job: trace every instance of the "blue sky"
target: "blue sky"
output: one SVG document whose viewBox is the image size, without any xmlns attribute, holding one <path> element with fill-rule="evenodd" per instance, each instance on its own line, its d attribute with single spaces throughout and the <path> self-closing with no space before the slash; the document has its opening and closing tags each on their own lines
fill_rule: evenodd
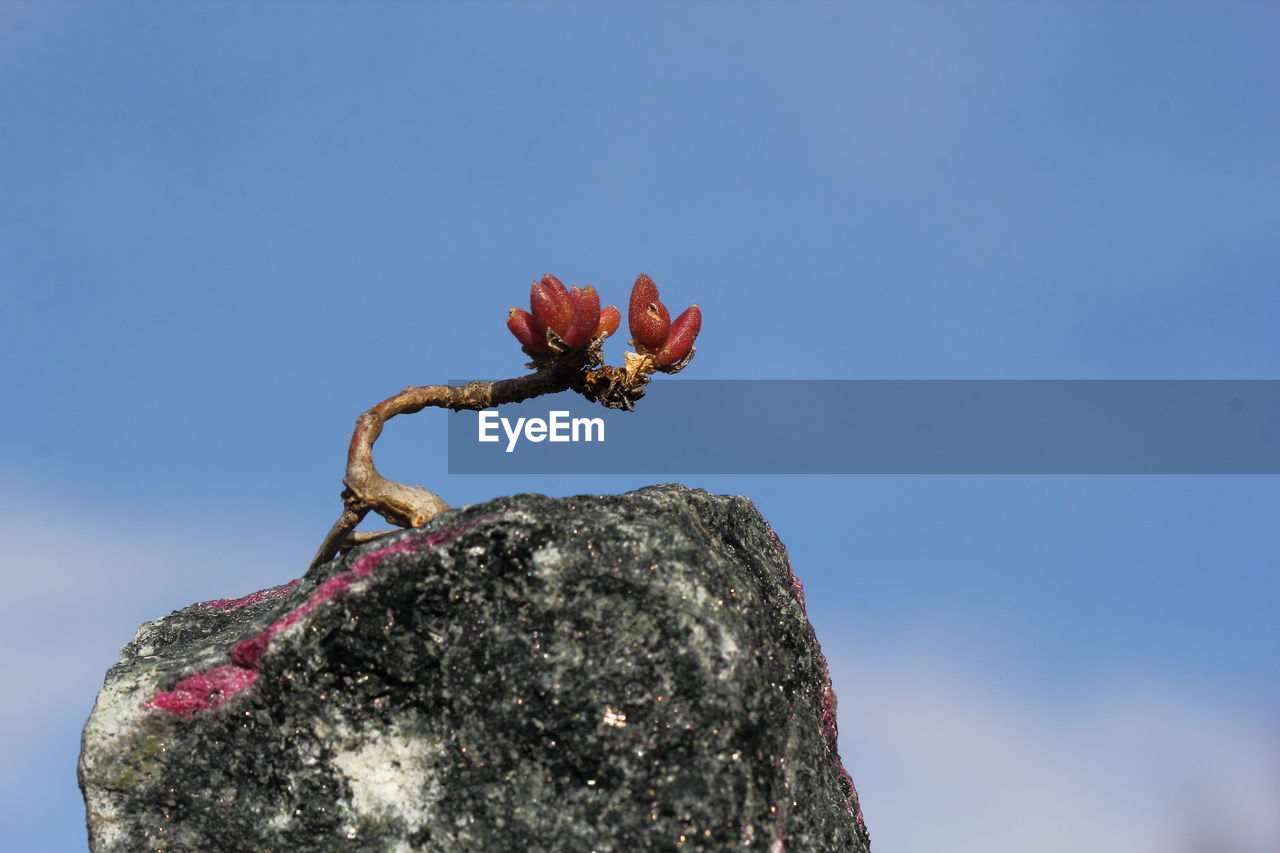
<svg viewBox="0 0 1280 853">
<path fill-rule="evenodd" d="M 637 272 L 652 274 L 671 306 L 700 302 L 706 320 L 689 378 L 932 379 L 1276 378 L 1280 300 L 1280 65 L 1273 46 L 1280 10 L 1267 3 L 202 3 L 0 2 L 0 364 L 5 388 L 0 453 L 7 700 L 0 714 L 0 817 L 16 850 L 83 849 L 82 808 L 73 778 L 78 735 L 103 674 L 138 623 L 197 600 L 241 594 L 297 576 L 335 515 L 345 445 L 356 414 L 406 385 L 519 374 L 523 357 L 502 322 L 546 271 L 622 305 Z M 858 784 L 878 852 L 1074 850 L 1083 825 L 1095 850 L 1255 853 L 1280 847 L 1277 477 L 718 477 L 681 478 L 690 485 L 752 497 L 789 547 L 837 681 L 844 761 Z M 568 494 L 630 490 L 655 478 L 448 476 L 443 412 L 395 420 L 378 446 L 380 467 L 460 505 L 520 491 Z"/>
</svg>

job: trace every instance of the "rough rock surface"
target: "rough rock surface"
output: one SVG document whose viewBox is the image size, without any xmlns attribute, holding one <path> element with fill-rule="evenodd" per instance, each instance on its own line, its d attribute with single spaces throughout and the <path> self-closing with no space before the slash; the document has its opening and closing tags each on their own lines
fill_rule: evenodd
<svg viewBox="0 0 1280 853">
<path fill-rule="evenodd" d="M 109 673 L 84 732 L 80 769 L 93 851 L 618 851 L 666 850 L 867 851 L 868 842 L 856 794 L 836 752 L 835 697 L 784 548 L 750 501 L 668 485 L 622 495 L 557 499 L 526 494 L 450 511 L 423 528 L 387 535 L 288 584 L 240 598 L 199 603 L 142 626 Z"/>
</svg>

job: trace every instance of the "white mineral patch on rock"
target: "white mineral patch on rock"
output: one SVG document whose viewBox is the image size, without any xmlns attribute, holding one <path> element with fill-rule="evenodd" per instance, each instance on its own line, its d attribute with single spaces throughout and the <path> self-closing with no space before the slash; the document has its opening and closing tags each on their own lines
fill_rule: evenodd
<svg viewBox="0 0 1280 853">
<path fill-rule="evenodd" d="M 126 840 L 125 836 L 118 821 L 118 811 L 111 799 L 105 792 L 95 791 L 86 795 L 87 815 L 91 831 L 96 839 L 100 849 L 110 850 L 115 848 Z"/>
<path fill-rule="evenodd" d="M 735 676 L 734 666 L 741 654 L 741 648 L 730 627 L 710 620 L 689 619 L 685 623 L 691 637 L 690 648 L 703 650 L 700 661 L 704 668 L 718 680 L 729 681 Z M 663 582 L 660 574 L 654 577 L 654 587 L 661 589 L 669 595 L 674 608 L 678 601 L 686 599 L 693 601 L 699 612 L 709 613 L 725 605 L 724 600 L 713 595 L 701 584 Z M 708 625 L 714 629 L 714 638 L 708 630 Z M 718 651 L 718 655 L 712 654 L 712 650 Z"/>
<path fill-rule="evenodd" d="M 554 546 L 546 546 L 532 553 L 531 560 L 535 567 L 541 570 L 555 570 L 559 568 L 563 559 L 560 550 Z"/>
<path fill-rule="evenodd" d="M 89 724 L 92 736 L 106 738 L 119 737 L 132 729 L 138 717 L 146 712 L 144 708 L 146 702 L 153 698 L 158 688 L 157 670 L 150 666 L 138 666 L 135 670 L 121 675 L 116 680 L 105 685 L 98 695 Z"/>
<path fill-rule="evenodd" d="M 415 736 L 405 734 L 397 727 L 386 733 L 378 733 L 351 749 L 338 752 L 332 762 L 347 779 L 352 795 L 351 806 L 359 816 L 377 819 L 392 817 L 404 821 L 410 831 L 418 829 L 430 819 L 430 807 L 441 796 L 433 765 L 433 758 L 443 750 Z"/>
</svg>

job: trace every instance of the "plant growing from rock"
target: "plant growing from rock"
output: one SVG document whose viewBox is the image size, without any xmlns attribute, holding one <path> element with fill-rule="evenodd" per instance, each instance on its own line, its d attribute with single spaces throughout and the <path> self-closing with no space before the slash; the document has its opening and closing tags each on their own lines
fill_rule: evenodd
<svg viewBox="0 0 1280 853">
<path fill-rule="evenodd" d="M 631 410 L 654 372 L 675 374 L 688 365 L 695 353 L 694 341 L 701 328 L 701 311 L 695 303 L 672 321 L 652 279 L 642 273 L 634 282 L 627 311 L 633 351 L 626 351 L 622 368 L 604 364 L 601 344 L 618 329 L 621 317 L 615 305 L 601 308 L 599 296 L 592 286 L 566 288 L 557 277 L 546 275 L 531 285 L 530 310 L 511 308 L 506 324 L 531 360 L 525 365 L 534 372 L 501 381 L 473 381 L 464 386 L 431 385 L 412 386 L 372 407 L 358 418 L 349 446 L 342 498 L 344 510 L 323 541 L 311 565 L 321 565 L 338 554 L 382 534 L 354 530 L 371 510 L 399 528 L 418 527 L 449 508 L 444 499 L 420 486 L 412 487 L 380 476 L 372 460 L 372 447 L 388 419 L 431 406 L 456 410 L 479 410 L 571 389 L 610 408 Z"/>
</svg>

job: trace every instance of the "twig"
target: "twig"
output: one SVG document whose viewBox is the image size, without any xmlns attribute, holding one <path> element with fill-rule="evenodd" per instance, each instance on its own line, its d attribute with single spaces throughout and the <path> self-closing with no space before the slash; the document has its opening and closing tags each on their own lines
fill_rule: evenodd
<svg viewBox="0 0 1280 853">
<path fill-rule="evenodd" d="M 387 421 L 396 415 L 415 413 L 429 406 L 455 410 L 479 410 L 572 389 L 594 403 L 630 411 L 654 372 L 677 373 L 690 362 L 696 352 L 692 345 L 701 321 L 696 305 L 669 325 L 652 281 L 641 275 L 633 292 L 633 315 L 639 306 L 652 314 L 648 321 L 661 315 L 652 350 L 637 345 L 638 352 L 626 352 L 623 368 L 611 367 L 602 363 L 601 345 L 618 325 L 618 311 L 610 306 L 613 322 L 606 329 L 593 289 L 585 289 L 593 302 L 587 314 L 562 314 L 567 324 L 573 316 L 584 318 L 588 329 L 598 329 L 589 341 L 580 327 L 570 325 L 564 336 L 583 343 L 571 347 L 555 329 L 540 323 L 535 331 L 511 325 L 522 312 L 513 308 L 508 325 L 525 344 L 533 374 L 499 381 L 473 381 L 464 386 L 433 385 L 410 387 L 376 405 L 358 417 L 349 446 L 342 498 L 345 509 L 324 538 L 311 564 L 312 569 L 330 560 L 338 554 L 386 533 L 357 533 L 354 528 L 372 511 L 397 527 L 420 527 L 450 507 L 442 498 L 421 486 L 411 487 L 380 476 L 373 462 L 372 448 Z M 543 298 L 560 291 L 565 311 L 584 295 L 575 288 L 572 298 L 558 281 L 548 276 L 534 286 L 534 293 Z M 664 348 L 671 325 L 673 343 Z M 559 291 L 550 290 L 549 279 Z M 685 355 L 672 363 L 682 351 Z"/>
<path fill-rule="evenodd" d="M 341 550 L 356 526 L 372 510 L 397 527 L 418 527 L 449 508 L 445 501 L 426 488 L 409 486 L 383 477 L 377 470 L 372 457 L 372 448 L 387 421 L 397 415 L 415 413 L 429 406 L 460 410 L 477 410 L 570 389 L 577 376 L 562 363 L 548 363 L 527 376 L 493 382 L 476 381 L 460 387 L 442 385 L 412 386 L 372 407 L 358 418 L 350 443 L 343 491 L 344 511 L 323 541 L 312 563 L 313 567 L 327 562 Z"/>
</svg>

